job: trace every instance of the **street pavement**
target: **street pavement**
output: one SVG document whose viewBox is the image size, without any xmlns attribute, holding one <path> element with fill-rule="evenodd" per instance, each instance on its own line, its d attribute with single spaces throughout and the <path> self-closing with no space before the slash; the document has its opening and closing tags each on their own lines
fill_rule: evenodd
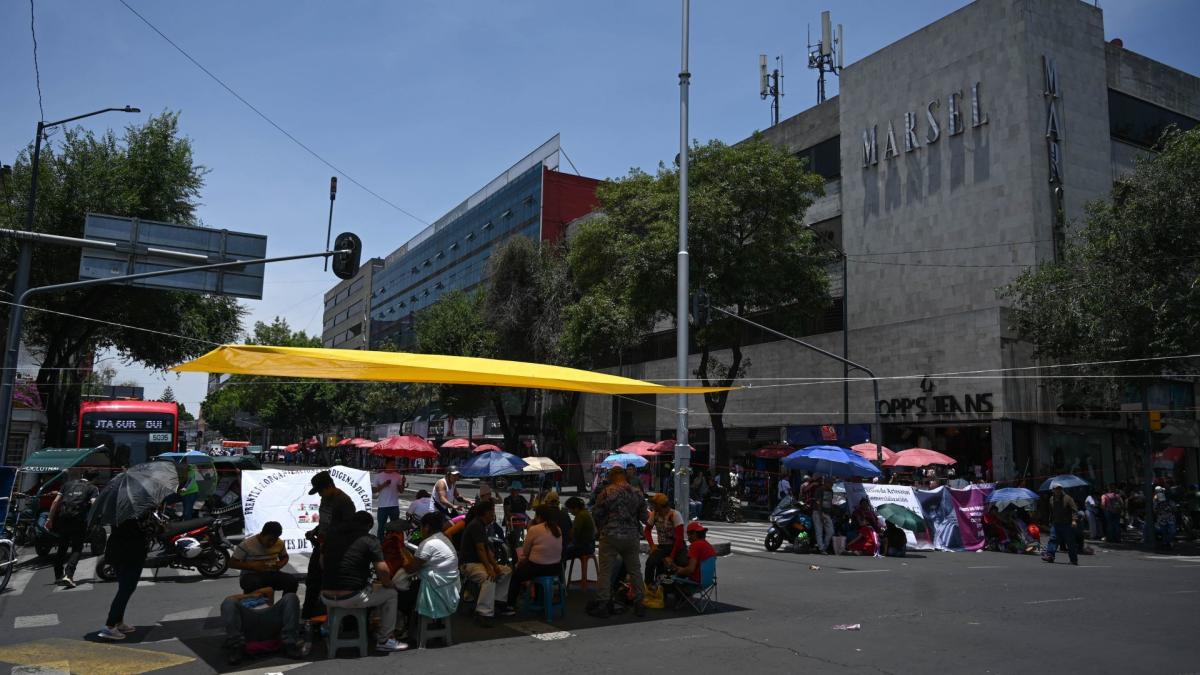
<svg viewBox="0 0 1200 675">
<path fill-rule="evenodd" d="M 764 551 L 765 523 L 710 524 L 710 540 L 729 543 L 732 553 L 718 560 L 719 606 L 705 615 L 673 610 L 651 610 L 643 620 L 626 613 L 604 621 L 587 616 L 582 609 L 591 592 L 571 590 L 566 617 L 546 622 L 544 616 L 525 613 L 484 630 L 465 617 L 456 617 L 453 646 L 362 658 L 327 659 L 320 644 L 305 663 L 276 658 L 247 661 L 235 668 L 225 666 L 218 606 L 221 598 L 238 591 L 234 572 L 212 581 L 186 570 L 163 570 L 156 579 L 146 571 L 126 617 L 139 630 L 124 643 L 94 642 L 116 585 L 93 580 L 95 559 L 85 559 L 76 576 L 79 589 L 56 589 L 50 569 L 39 561 L 24 561 L 0 603 L 0 673 L 277 673 L 344 673 L 348 666 L 365 673 L 407 670 L 428 674 L 497 671 L 593 673 L 626 671 L 691 672 L 777 671 L 903 673 L 935 671 L 1008 673 L 1037 671 L 1186 673 L 1200 671 L 1200 647 L 1195 639 L 1200 593 L 1200 556 L 1152 554 L 1141 551 L 1099 549 L 1076 566 L 1042 563 L 1037 557 L 995 553 L 918 552 L 902 559 L 835 557 Z M 845 624 L 859 624 L 859 630 L 835 630 Z"/>
</svg>

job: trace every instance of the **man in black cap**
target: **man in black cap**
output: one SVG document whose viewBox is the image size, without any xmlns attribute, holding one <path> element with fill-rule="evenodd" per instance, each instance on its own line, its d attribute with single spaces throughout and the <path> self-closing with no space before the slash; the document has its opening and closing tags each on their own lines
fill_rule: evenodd
<svg viewBox="0 0 1200 675">
<path fill-rule="evenodd" d="M 321 498 L 317 526 L 305 534 L 314 549 L 310 558 L 305 584 L 306 588 L 302 617 L 306 619 L 325 613 L 319 593 L 322 585 L 322 562 L 323 548 L 331 534 L 347 528 L 356 510 L 352 499 L 337 487 L 329 471 L 320 471 L 312 477 L 310 495 L 318 494 Z"/>
</svg>

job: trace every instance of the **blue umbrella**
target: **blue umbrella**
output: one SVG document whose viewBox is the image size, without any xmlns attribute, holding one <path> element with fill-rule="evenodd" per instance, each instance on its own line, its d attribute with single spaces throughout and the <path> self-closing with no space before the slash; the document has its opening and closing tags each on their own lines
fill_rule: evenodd
<svg viewBox="0 0 1200 675">
<path fill-rule="evenodd" d="M 174 459 L 187 458 L 194 458 L 198 457 L 202 458 L 211 459 L 211 456 L 205 453 L 193 450 L 190 450 L 186 452 L 168 452 L 159 454 L 154 458 L 166 458 L 174 460 Z"/>
<path fill-rule="evenodd" d="M 1067 489 L 1081 487 L 1085 487 L 1089 485 L 1088 481 L 1071 474 L 1063 474 L 1051 478 L 1045 481 L 1039 489 L 1043 491 L 1051 490 L 1055 487 L 1060 487 Z"/>
<path fill-rule="evenodd" d="M 1038 494 L 1025 488 L 1015 487 L 996 489 L 986 500 L 989 503 L 995 504 L 1002 510 L 1011 504 L 1024 507 L 1028 507 L 1039 499 Z"/>
<path fill-rule="evenodd" d="M 504 475 L 521 474 L 527 465 L 525 461 L 518 457 L 509 453 L 501 451 L 490 451 L 476 455 L 468 460 L 459 470 L 463 476 L 476 478 L 483 477 L 491 477 Z"/>
<path fill-rule="evenodd" d="M 611 468 L 615 467 L 624 468 L 631 464 L 638 468 L 646 466 L 649 463 L 647 459 L 638 455 L 626 453 L 618 453 L 606 457 L 599 465 L 604 468 Z"/>
<path fill-rule="evenodd" d="M 872 477 L 881 475 L 881 471 L 867 460 L 852 451 L 836 446 L 821 445 L 808 447 L 794 452 L 781 460 L 783 465 L 790 470 L 841 477 Z"/>
</svg>

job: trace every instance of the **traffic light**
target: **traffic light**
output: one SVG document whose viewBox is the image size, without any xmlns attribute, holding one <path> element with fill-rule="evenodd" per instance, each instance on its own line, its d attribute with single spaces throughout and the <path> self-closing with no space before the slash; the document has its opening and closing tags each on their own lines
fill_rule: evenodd
<svg viewBox="0 0 1200 675">
<path fill-rule="evenodd" d="M 333 255 L 332 268 L 335 275 L 342 279 L 352 279 L 359 271 L 362 244 L 358 236 L 352 233 L 346 232 L 338 235 L 334 243 L 334 250 L 338 252 Z"/>
<path fill-rule="evenodd" d="M 703 289 L 698 289 L 692 294 L 691 301 L 691 312 L 694 324 L 698 328 L 702 328 L 708 325 L 710 318 L 710 313 L 709 298 Z"/>
<path fill-rule="evenodd" d="M 1156 432 L 1161 431 L 1163 427 L 1162 418 L 1162 411 L 1153 410 L 1148 412 L 1148 422 L 1150 431 Z"/>
</svg>

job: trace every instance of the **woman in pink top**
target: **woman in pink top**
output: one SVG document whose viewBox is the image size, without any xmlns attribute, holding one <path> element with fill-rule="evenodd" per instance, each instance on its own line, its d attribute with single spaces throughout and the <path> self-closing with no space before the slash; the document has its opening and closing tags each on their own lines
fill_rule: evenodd
<svg viewBox="0 0 1200 675">
<path fill-rule="evenodd" d="M 563 544 L 562 533 L 548 505 L 542 504 L 535 509 L 534 523 L 527 532 L 523 548 L 523 557 L 515 568 L 510 582 L 507 601 L 510 608 L 514 608 L 522 583 L 537 577 L 548 576 L 559 577 L 562 573 L 562 550 Z"/>
</svg>

